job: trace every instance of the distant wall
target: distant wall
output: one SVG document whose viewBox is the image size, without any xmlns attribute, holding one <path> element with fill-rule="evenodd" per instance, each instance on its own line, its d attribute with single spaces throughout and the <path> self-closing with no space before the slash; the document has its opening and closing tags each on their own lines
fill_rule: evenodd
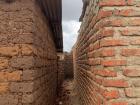
<svg viewBox="0 0 140 105">
<path fill-rule="evenodd" d="M 74 73 L 73 62 L 73 57 L 72 53 L 64 53 L 64 57 L 65 55 L 64 60 L 64 70 L 65 78 L 73 78 Z"/>
<path fill-rule="evenodd" d="M 58 73 L 57 77 L 58 81 L 57 79 L 58 83 L 58 90 L 57 88 L 58 92 L 59 93 L 61 86 L 64 80 L 65 75 L 64 72 L 64 54 L 63 53 L 59 53 L 57 54 L 58 58 L 58 68 L 57 75 Z"/>
<path fill-rule="evenodd" d="M 52 33 L 50 29 L 49 25 L 47 21 L 35 0 L 13 0 L 11 4 L 4 2 L 7 0 L 1 0 L 0 3 L 0 105 L 53 105 L 55 101 L 57 82 L 57 55 L 54 43 L 52 39 Z"/>
</svg>

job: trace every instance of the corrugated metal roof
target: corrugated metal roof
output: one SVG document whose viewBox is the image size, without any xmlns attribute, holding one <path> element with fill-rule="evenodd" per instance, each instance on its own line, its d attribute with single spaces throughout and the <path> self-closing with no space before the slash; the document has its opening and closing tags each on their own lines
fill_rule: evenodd
<svg viewBox="0 0 140 105">
<path fill-rule="evenodd" d="M 62 52 L 63 50 L 63 42 L 62 27 L 62 0 L 37 0 L 40 5 L 42 9 L 45 14 L 46 17 L 49 21 L 51 29 L 52 29 L 54 41 L 58 52 Z"/>
</svg>

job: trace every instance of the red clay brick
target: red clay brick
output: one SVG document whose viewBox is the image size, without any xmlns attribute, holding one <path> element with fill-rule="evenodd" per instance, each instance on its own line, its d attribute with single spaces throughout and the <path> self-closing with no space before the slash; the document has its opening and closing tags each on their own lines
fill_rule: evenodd
<svg viewBox="0 0 140 105">
<path fill-rule="evenodd" d="M 114 11 L 110 11 L 100 10 L 98 14 L 98 20 L 100 20 L 100 19 L 112 16 L 113 12 Z"/>
<path fill-rule="evenodd" d="M 98 75 L 106 77 L 116 77 L 117 75 L 118 74 L 114 71 L 108 70 L 97 70 L 96 69 L 95 74 Z"/>
<path fill-rule="evenodd" d="M 101 33 L 101 38 L 106 37 L 110 37 L 114 35 L 114 30 L 112 29 L 105 29 L 102 31 L 101 31 L 100 35 Z"/>
<path fill-rule="evenodd" d="M 130 16 L 134 13 L 132 12 L 136 12 L 132 9 L 126 9 L 122 10 L 115 10 L 114 13 L 115 15 L 126 16 Z"/>
<path fill-rule="evenodd" d="M 135 38 L 137 39 L 133 39 L 129 42 L 133 45 L 140 45 L 140 38 Z"/>
<path fill-rule="evenodd" d="M 123 80 L 115 80 L 111 79 L 113 80 L 109 79 L 105 79 L 103 82 L 103 86 L 108 87 L 128 87 L 129 86 L 127 81 Z"/>
<path fill-rule="evenodd" d="M 102 63 L 103 66 L 113 66 L 111 67 L 116 66 L 123 66 L 127 64 L 126 60 L 103 60 Z"/>
<path fill-rule="evenodd" d="M 106 57 L 116 56 L 115 55 L 115 50 L 113 49 L 102 49 L 102 51 L 101 56 Z"/>
<path fill-rule="evenodd" d="M 9 84 L 7 83 L 0 83 L 0 94 L 2 94 L 7 93 L 9 88 Z"/>
<path fill-rule="evenodd" d="M 111 104 L 109 105 L 128 105 L 128 102 L 124 101 L 120 102 L 111 102 Z"/>
<path fill-rule="evenodd" d="M 99 5 L 102 6 L 122 6 L 126 5 L 126 1 L 124 0 L 114 0 L 116 1 L 112 0 L 100 0 Z"/>
<path fill-rule="evenodd" d="M 122 50 L 121 55 L 126 56 L 140 56 L 140 49 L 136 48 L 138 49 L 124 49 Z"/>
<path fill-rule="evenodd" d="M 125 91 L 126 96 L 133 98 L 140 98 L 140 89 L 138 88 L 126 88 Z"/>
<path fill-rule="evenodd" d="M 119 98 L 119 92 L 117 90 L 113 90 L 111 91 L 105 91 L 104 93 L 104 97 L 107 99 L 115 99 Z"/>
<path fill-rule="evenodd" d="M 125 28 L 127 29 L 120 30 L 121 34 L 125 36 L 139 36 L 140 34 L 140 30 L 139 29 L 129 28 Z"/>
<path fill-rule="evenodd" d="M 131 69 L 127 68 L 129 69 L 124 69 L 123 73 L 125 76 L 132 77 L 139 77 L 140 75 L 140 70 L 136 69 Z"/>
<path fill-rule="evenodd" d="M 103 39 L 105 40 L 101 40 L 101 47 L 105 47 L 116 46 L 123 46 L 128 45 L 128 41 L 122 40 L 118 39 L 120 40 L 114 39 Z"/>
</svg>

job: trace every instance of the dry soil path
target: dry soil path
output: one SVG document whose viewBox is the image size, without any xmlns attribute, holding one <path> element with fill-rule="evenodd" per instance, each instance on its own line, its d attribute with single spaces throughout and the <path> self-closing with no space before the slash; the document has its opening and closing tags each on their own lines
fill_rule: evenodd
<svg viewBox="0 0 140 105">
<path fill-rule="evenodd" d="M 73 80 L 65 80 L 60 90 L 59 97 L 58 97 L 56 105 L 79 105 L 78 102 L 78 100 L 76 92 L 74 90 L 74 84 Z"/>
</svg>

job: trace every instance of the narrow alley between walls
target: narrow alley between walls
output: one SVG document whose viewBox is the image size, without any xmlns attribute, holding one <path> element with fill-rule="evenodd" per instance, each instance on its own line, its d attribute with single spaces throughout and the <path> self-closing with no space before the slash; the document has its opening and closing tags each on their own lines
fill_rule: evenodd
<svg viewBox="0 0 140 105">
<path fill-rule="evenodd" d="M 83 0 L 83 10 L 80 19 L 81 25 L 79 31 L 77 40 L 70 52 L 64 52 L 63 43 L 62 16 L 62 0 L 0 0 L 0 105 L 73 105 L 140 105 L 140 0 Z"/>
</svg>

